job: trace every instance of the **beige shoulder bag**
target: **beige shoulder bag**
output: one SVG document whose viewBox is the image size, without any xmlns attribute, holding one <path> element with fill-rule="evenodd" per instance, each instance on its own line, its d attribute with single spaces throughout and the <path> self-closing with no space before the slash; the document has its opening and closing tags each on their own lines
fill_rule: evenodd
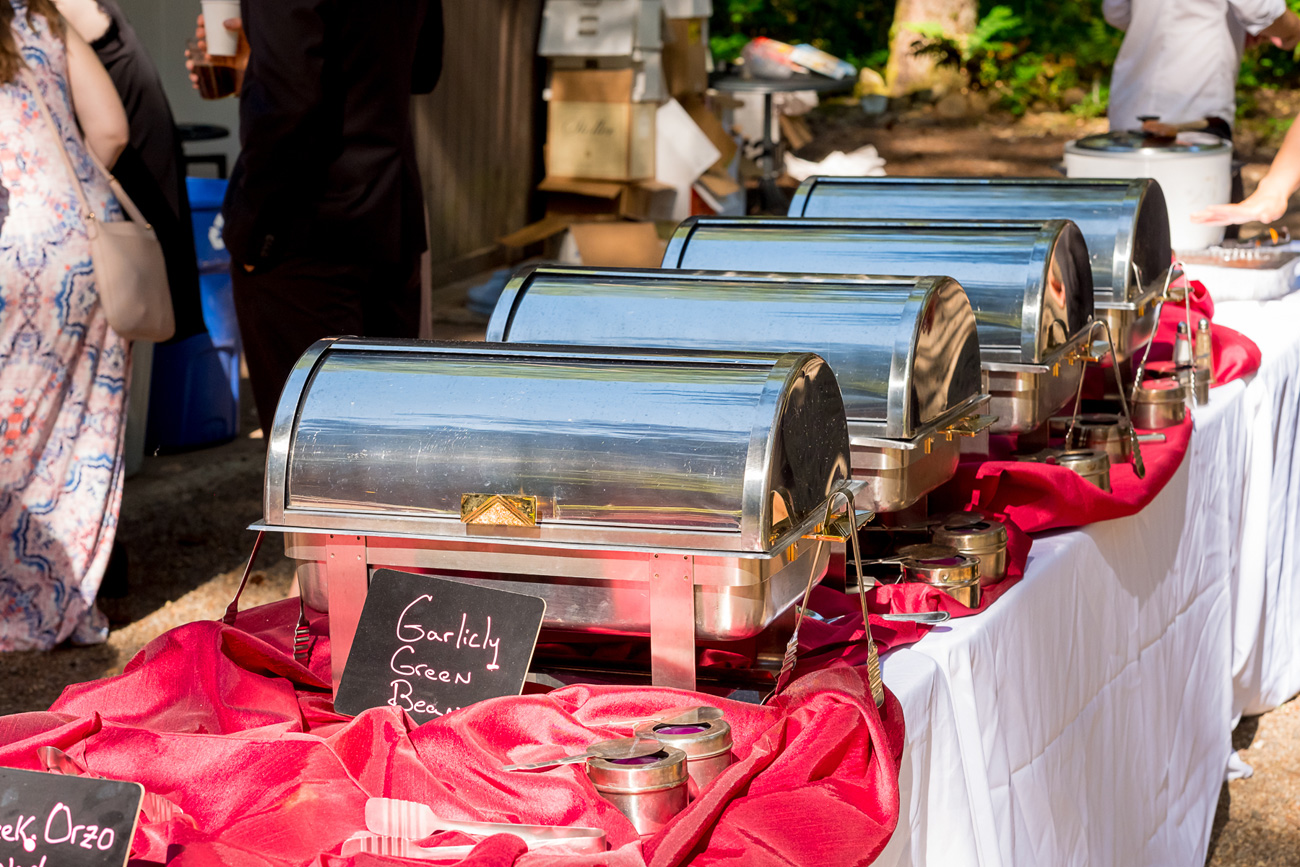
<svg viewBox="0 0 1300 867">
<path fill-rule="evenodd" d="M 152 228 L 118 182 L 87 146 L 87 152 L 96 168 L 107 180 L 113 194 L 131 220 L 127 221 L 106 221 L 99 219 L 92 209 L 54 121 L 34 79 L 26 69 L 22 76 L 46 122 L 55 136 L 77 193 L 90 244 L 96 287 L 109 324 L 119 335 L 128 340 L 165 341 L 175 333 L 175 323 L 162 248 Z"/>
</svg>

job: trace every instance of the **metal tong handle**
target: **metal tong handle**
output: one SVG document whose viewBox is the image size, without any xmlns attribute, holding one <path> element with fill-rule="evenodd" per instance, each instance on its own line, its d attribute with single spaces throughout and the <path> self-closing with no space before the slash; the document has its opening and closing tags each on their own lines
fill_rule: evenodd
<svg viewBox="0 0 1300 867">
<path fill-rule="evenodd" d="M 577 755 L 530 763 L 520 764 L 514 764 L 503 766 L 502 771 L 518 771 L 533 770 L 583 762 L 590 757 L 589 753 L 585 752 Z"/>
<path fill-rule="evenodd" d="M 228 605 L 221 621 L 227 625 L 234 625 L 238 614 L 239 601 L 245 589 L 264 538 L 265 531 L 258 531 L 254 544 L 241 580 L 234 597 Z"/>
<path fill-rule="evenodd" d="M 788 642 L 776 685 L 768 700 L 783 691 L 797 662 L 799 633 L 812 590 L 818 577 L 812 569 L 796 617 L 794 629 Z M 859 597 L 863 619 L 864 636 L 868 651 L 868 679 L 874 702 L 878 708 L 883 706 L 885 699 L 878 654 L 871 634 L 865 589 L 860 587 Z M 848 536 L 852 546 L 857 579 L 861 583 L 865 578 L 857 533 L 856 513 L 853 500 L 844 488 L 838 488 L 828 499 L 823 527 L 829 529 L 834 513 L 835 504 L 838 499 L 844 500 L 849 522 Z M 818 546 L 815 550 L 814 563 L 820 557 L 821 547 L 827 540 L 824 534 L 818 534 Z"/>
<path fill-rule="evenodd" d="M 1093 321 L 1089 327 L 1089 343 L 1092 339 L 1092 335 L 1099 327 L 1104 331 L 1112 362 L 1112 370 L 1115 380 L 1124 418 L 1128 423 L 1128 436 L 1130 441 L 1134 471 L 1139 479 L 1145 478 L 1146 471 L 1139 441 L 1137 437 L 1119 369 L 1118 357 L 1109 324 L 1104 320 L 1098 319 Z M 1070 423 L 1066 433 L 1066 446 L 1069 447 L 1080 410 L 1084 378 L 1081 374 L 1076 394 L 1076 398 Z M 1085 372 L 1090 359 L 1086 358 L 1083 363 Z"/>
<path fill-rule="evenodd" d="M 933 625 L 948 621 L 952 615 L 945 611 L 933 611 L 929 612 L 906 612 L 878 615 L 882 620 L 897 622 L 912 622 Z"/>
<path fill-rule="evenodd" d="M 1183 267 L 1180 261 L 1175 260 L 1167 271 L 1165 281 L 1154 314 L 1155 323 L 1147 340 L 1142 358 L 1135 373 L 1135 381 L 1132 394 L 1135 397 L 1144 377 L 1146 365 L 1158 330 L 1164 304 L 1168 299 L 1168 295 L 1175 271 L 1182 273 Z M 1141 287 L 1140 273 L 1136 261 L 1131 264 Z"/>
</svg>

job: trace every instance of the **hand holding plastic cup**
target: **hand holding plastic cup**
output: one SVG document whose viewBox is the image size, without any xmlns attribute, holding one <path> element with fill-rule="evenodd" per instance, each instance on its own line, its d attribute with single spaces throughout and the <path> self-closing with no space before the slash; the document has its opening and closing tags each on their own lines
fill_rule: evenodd
<svg viewBox="0 0 1300 867">
<path fill-rule="evenodd" d="M 210 57 L 233 57 L 237 54 L 238 44 L 238 34 L 234 31 L 228 30 L 224 25 L 225 20 L 241 18 L 240 0 L 201 0 L 207 52 Z"/>
</svg>

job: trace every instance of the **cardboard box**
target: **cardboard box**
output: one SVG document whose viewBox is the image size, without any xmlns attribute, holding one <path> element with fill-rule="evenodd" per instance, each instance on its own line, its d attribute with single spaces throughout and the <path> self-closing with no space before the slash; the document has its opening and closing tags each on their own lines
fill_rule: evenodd
<svg viewBox="0 0 1300 867">
<path fill-rule="evenodd" d="M 539 55 L 545 57 L 573 56 L 578 57 L 630 57 L 638 49 L 660 50 L 662 46 L 662 6 L 660 0 L 547 0 L 544 7 L 538 50 Z"/>
<path fill-rule="evenodd" d="M 537 188 L 547 194 L 547 215 L 565 214 L 577 216 L 606 216 L 630 219 L 655 220 L 671 220 L 676 192 L 672 186 L 652 180 L 627 183 L 602 182 L 577 179 L 547 178 Z"/>
<path fill-rule="evenodd" d="M 702 94 L 708 89 L 708 77 L 710 62 L 710 52 L 708 41 L 707 18 L 675 18 L 666 21 L 662 59 L 668 92 L 676 98 Z"/>
<path fill-rule="evenodd" d="M 631 69 L 634 75 L 631 93 L 631 101 L 660 103 L 668 99 L 669 95 L 660 51 L 638 49 L 629 57 L 594 58 L 574 57 L 556 57 L 551 60 L 552 76 L 556 70 L 606 69 Z"/>
<path fill-rule="evenodd" d="M 691 187 L 706 171 L 720 160 L 720 152 L 682 106 L 676 100 L 671 100 L 659 108 L 656 123 L 656 166 L 655 177 L 658 181 L 671 185 L 677 192 L 673 215 L 676 220 L 685 219 L 690 213 Z"/>
<path fill-rule="evenodd" d="M 691 18 L 707 18 L 713 15 L 713 5 L 712 0 L 663 0 L 664 16 L 670 19 Z"/>
<path fill-rule="evenodd" d="M 655 177 L 655 104 L 632 102 L 635 75 L 632 69 L 585 69 L 580 70 L 555 70 L 552 77 L 545 165 L 549 176 L 601 180 L 634 181 Z"/>
<path fill-rule="evenodd" d="M 561 262 L 599 267 L 636 268 L 657 268 L 661 266 L 667 243 L 660 239 L 654 224 L 649 222 L 605 222 L 601 223 L 579 223 L 571 226 L 567 236 L 561 243 L 559 258 Z"/>
</svg>

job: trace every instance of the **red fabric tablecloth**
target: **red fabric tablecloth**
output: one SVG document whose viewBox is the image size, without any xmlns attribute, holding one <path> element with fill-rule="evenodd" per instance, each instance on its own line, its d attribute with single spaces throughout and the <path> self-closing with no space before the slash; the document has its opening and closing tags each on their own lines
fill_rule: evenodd
<svg viewBox="0 0 1300 867">
<path fill-rule="evenodd" d="M 1211 341 L 1216 385 L 1221 385 L 1252 373 L 1257 370 L 1261 362 L 1261 354 L 1257 345 L 1247 337 L 1230 328 L 1213 324 L 1214 302 L 1208 289 L 1198 280 L 1189 283 L 1188 305 L 1169 303 L 1164 306 L 1150 354 L 1150 361 L 1170 361 L 1172 357 L 1178 321 L 1187 321 L 1188 306 L 1191 312 L 1190 328 L 1194 332 L 1201 317 L 1211 321 Z"/>
<path fill-rule="evenodd" d="M 854 865 L 869 862 L 886 843 L 899 818 L 898 761 L 904 738 L 900 707 L 890 694 L 881 713 L 874 707 L 863 671 L 840 663 L 797 679 L 771 706 L 762 707 L 660 688 L 572 686 L 549 693 L 484 701 L 417 728 L 396 709 L 376 708 L 352 719 L 334 713 L 327 684 L 329 652 L 322 619 L 313 620 L 314 640 L 309 668 L 294 662 L 289 647 L 298 604 L 290 600 L 240 614 L 238 628 L 203 621 L 179 627 L 149 644 L 118 677 L 69 687 L 49 711 L 0 718 L 0 765 L 37 770 L 36 747 L 50 745 L 64 749 L 98 775 L 133 780 L 179 804 L 188 815 L 165 823 L 143 823 L 135 840 L 135 864 L 260 865 L 411 863 L 377 856 L 337 857 L 342 840 L 364 828 L 363 808 L 369 796 L 419 800 L 447 818 L 602 827 L 612 850 L 601 857 L 563 856 L 562 864 L 643 865 Z M 524 774 L 502 772 L 501 765 L 578 752 L 595 740 L 627 734 L 600 725 L 694 702 L 721 706 L 733 728 L 736 762 L 663 831 L 642 841 L 621 813 L 595 793 L 579 764 Z M 464 863 L 497 867 L 561 864 L 560 856 L 524 852 L 515 837 L 485 840 Z"/>
<path fill-rule="evenodd" d="M 1132 463 L 1115 464 L 1111 469 L 1111 493 L 1102 491 L 1068 468 L 1047 464 L 1009 459 L 1015 440 L 1007 435 L 990 437 L 990 460 L 963 460 L 954 479 L 946 485 L 947 496 L 964 498 L 971 508 L 984 512 L 1006 515 L 1027 533 L 1059 528 L 1075 527 L 1136 514 L 1155 498 L 1181 465 L 1190 444 L 1192 421 L 1190 417 L 1181 424 L 1157 432 L 1165 436 L 1165 442 L 1148 442 L 1141 445 L 1146 471 L 1145 479 L 1138 479 Z"/>
<path fill-rule="evenodd" d="M 979 607 L 970 609 L 936 587 L 919 583 L 878 584 L 867 594 L 872 636 L 880 652 L 917 642 L 934 627 L 921 624 L 885 620 L 879 615 L 936 611 L 947 611 L 952 619 L 982 612 L 1022 578 L 1033 540 L 1009 518 L 984 511 L 985 515 L 1004 524 L 1008 533 L 1006 577 L 998 583 L 982 589 Z M 813 589 L 809 607 L 824 619 L 805 619 L 800 631 L 800 672 L 814 670 L 836 658 L 857 666 L 866 663 L 867 653 L 859 641 L 863 638 L 861 608 L 858 598 L 825 586 Z M 830 572 L 842 579 L 845 572 L 843 556 L 835 555 Z"/>
</svg>

